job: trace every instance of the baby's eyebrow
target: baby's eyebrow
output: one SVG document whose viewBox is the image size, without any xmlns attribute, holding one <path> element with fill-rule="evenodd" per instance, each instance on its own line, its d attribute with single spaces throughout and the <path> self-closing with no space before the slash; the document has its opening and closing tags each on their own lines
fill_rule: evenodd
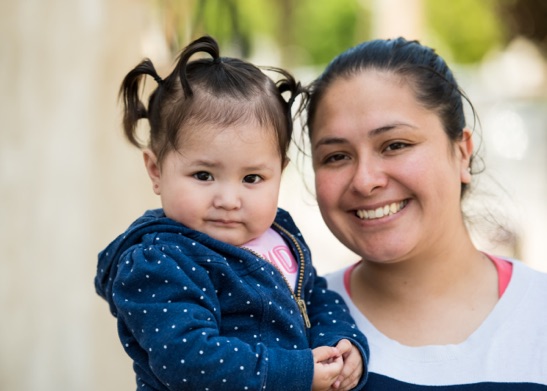
<svg viewBox="0 0 547 391">
<path fill-rule="evenodd" d="M 226 166 L 223 162 L 211 160 L 198 159 L 188 163 L 188 166 L 195 167 L 199 167 L 203 168 L 210 169 Z M 254 165 L 244 166 L 239 169 L 246 172 L 251 172 L 255 171 L 260 172 L 271 170 L 267 164 L 263 164 L 259 163 Z"/>
<path fill-rule="evenodd" d="M 220 163 L 214 161 L 206 160 L 196 160 L 189 162 L 191 164 L 189 165 L 198 166 L 211 168 L 216 167 L 220 165 Z"/>
<path fill-rule="evenodd" d="M 269 167 L 268 166 L 264 164 L 259 164 L 261 165 L 248 166 L 244 167 L 245 170 L 252 171 L 260 171 L 269 169 Z"/>
<path fill-rule="evenodd" d="M 252 164 L 253 162 L 247 166 L 243 166 L 239 168 L 243 174 L 247 175 L 252 174 L 270 175 L 275 169 L 271 164 L 259 162 L 256 162 L 256 164 Z"/>
</svg>

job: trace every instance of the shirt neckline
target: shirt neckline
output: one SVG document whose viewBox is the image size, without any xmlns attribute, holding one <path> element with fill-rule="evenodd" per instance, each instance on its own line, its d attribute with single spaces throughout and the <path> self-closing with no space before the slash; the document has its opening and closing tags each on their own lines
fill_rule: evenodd
<svg viewBox="0 0 547 391">
<path fill-rule="evenodd" d="M 511 263 L 512 277 L 508 283 L 503 295 L 479 327 L 469 335 L 467 339 L 457 344 L 408 346 L 386 336 L 373 325 L 359 310 L 352 301 L 348 291 L 350 274 L 361 261 L 350 266 L 343 272 L 343 283 L 348 307 L 365 335 L 369 336 L 369 344 L 380 346 L 375 348 L 380 350 L 382 346 L 390 346 L 389 352 L 407 360 L 416 361 L 447 360 L 453 360 L 470 353 L 483 344 L 484 339 L 489 337 L 495 330 L 509 318 L 515 307 L 519 305 L 519 301 L 524 295 L 527 288 L 521 281 L 526 270 L 523 266 L 511 260 L 501 258 L 502 260 Z"/>
</svg>

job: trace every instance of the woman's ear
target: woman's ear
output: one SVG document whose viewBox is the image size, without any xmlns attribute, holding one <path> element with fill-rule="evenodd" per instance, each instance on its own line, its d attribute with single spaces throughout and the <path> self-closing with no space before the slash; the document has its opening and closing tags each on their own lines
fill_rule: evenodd
<svg viewBox="0 0 547 391">
<path fill-rule="evenodd" d="M 153 186 L 153 190 L 155 194 L 160 195 L 161 193 L 160 183 L 161 175 L 161 170 L 159 164 L 158 164 L 156 155 L 149 149 L 145 149 L 143 152 L 144 163 Z"/>
<path fill-rule="evenodd" d="M 464 128 L 463 131 L 462 139 L 457 143 L 457 147 L 459 151 L 460 167 L 460 174 L 462 183 L 471 183 L 471 160 L 473 153 L 474 143 L 473 145 L 472 132 L 469 128 Z"/>
</svg>

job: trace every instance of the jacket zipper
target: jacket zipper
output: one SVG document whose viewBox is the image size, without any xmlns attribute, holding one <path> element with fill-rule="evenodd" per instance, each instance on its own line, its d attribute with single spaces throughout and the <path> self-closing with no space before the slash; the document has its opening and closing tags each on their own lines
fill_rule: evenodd
<svg viewBox="0 0 547 391">
<path fill-rule="evenodd" d="M 278 266 L 270 262 L 260 254 L 250 248 L 242 247 L 244 249 L 250 252 L 254 255 L 268 262 L 280 273 L 288 288 L 291 291 L 299 309 L 302 317 L 307 328 L 311 328 L 311 325 L 307 311 L 306 303 L 302 298 L 302 292 L 305 269 L 305 260 L 303 252 L 298 242 L 291 233 L 274 221 L 273 225 L 290 239 L 296 247 L 300 261 L 299 264 L 299 270 L 295 293 L 293 292 L 290 284 L 285 276 Z"/>
</svg>

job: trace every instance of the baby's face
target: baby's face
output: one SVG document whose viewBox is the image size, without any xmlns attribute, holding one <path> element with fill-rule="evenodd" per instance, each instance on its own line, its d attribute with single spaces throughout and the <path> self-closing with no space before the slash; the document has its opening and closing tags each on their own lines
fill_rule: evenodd
<svg viewBox="0 0 547 391">
<path fill-rule="evenodd" d="M 219 128 L 208 125 L 200 129 L 192 128 L 192 136 L 185 138 L 178 150 L 169 152 L 166 156 L 156 178 L 151 174 L 156 193 L 160 195 L 166 216 L 191 228 L 205 233 L 214 238 L 236 246 L 240 246 L 261 235 L 271 226 L 276 214 L 282 170 L 282 162 L 275 135 L 275 130 L 270 127 L 262 127 L 251 123 Z"/>
</svg>

